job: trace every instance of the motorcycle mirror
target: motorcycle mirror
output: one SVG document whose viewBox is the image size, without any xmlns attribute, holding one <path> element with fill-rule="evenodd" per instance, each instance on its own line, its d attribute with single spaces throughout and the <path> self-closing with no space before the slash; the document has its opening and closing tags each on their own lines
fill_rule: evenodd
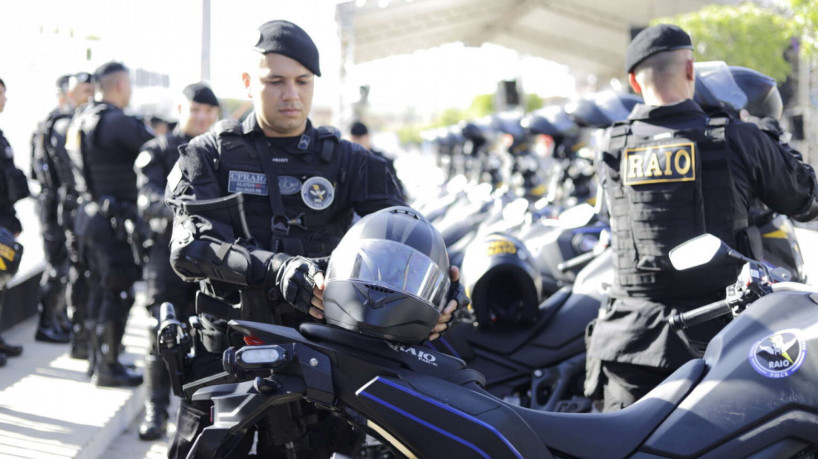
<svg viewBox="0 0 818 459">
<path fill-rule="evenodd" d="M 594 208 L 590 204 L 584 203 L 568 209 L 561 213 L 558 218 L 561 227 L 570 229 L 571 228 L 577 228 L 588 225 L 595 214 Z"/>
<path fill-rule="evenodd" d="M 672 264 L 676 270 L 683 270 L 702 265 L 710 261 L 720 253 L 726 254 L 730 249 L 722 240 L 708 232 L 695 238 L 689 240 L 677 246 L 670 251 L 669 256 Z"/>
<path fill-rule="evenodd" d="M 459 174 L 454 177 L 446 184 L 446 188 L 449 194 L 453 194 L 458 192 L 465 188 L 468 183 L 468 179 L 462 174 Z"/>
<path fill-rule="evenodd" d="M 502 211 L 503 219 L 508 225 L 516 225 L 521 224 L 524 220 L 527 209 L 529 204 L 527 200 L 523 198 L 518 198 L 503 207 Z"/>
</svg>

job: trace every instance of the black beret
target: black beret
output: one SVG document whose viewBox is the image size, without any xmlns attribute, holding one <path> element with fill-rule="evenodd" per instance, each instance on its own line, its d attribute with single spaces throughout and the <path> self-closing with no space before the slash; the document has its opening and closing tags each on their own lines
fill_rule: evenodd
<svg viewBox="0 0 818 459">
<path fill-rule="evenodd" d="M 71 76 L 75 77 L 76 83 L 94 83 L 94 75 L 91 74 L 87 72 L 79 72 L 76 74 Z"/>
<path fill-rule="evenodd" d="M 187 100 L 193 102 L 215 106 L 219 107 L 219 102 L 213 91 L 208 86 L 203 83 L 194 83 L 184 87 L 183 93 Z"/>
<path fill-rule="evenodd" d="M 693 49 L 691 38 L 684 30 L 677 26 L 669 24 L 660 24 L 642 30 L 631 42 L 627 48 L 625 60 L 625 68 L 627 73 L 632 72 L 633 68 L 647 58 L 659 52 L 670 51 L 680 49 Z"/>
<path fill-rule="evenodd" d="M 297 61 L 317 76 L 321 76 L 319 65 L 319 54 L 316 46 L 308 34 L 298 26 L 285 20 L 274 20 L 261 25 L 258 29 L 259 35 L 258 40 L 254 47 L 255 50 L 263 54 L 274 53 L 284 55 Z"/>
<path fill-rule="evenodd" d="M 72 75 L 68 74 L 59 77 L 56 81 L 56 86 L 60 92 L 64 93 L 68 91 L 69 87 L 69 82 Z"/>
<path fill-rule="evenodd" d="M 99 79 L 110 74 L 117 72 L 127 72 L 128 68 L 124 64 L 117 62 L 112 61 L 102 65 L 95 70 L 94 75 L 95 79 Z"/>
<path fill-rule="evenodd" d="M 363 136 L 368 134 L 368 130 L 366 125 L 359 121 L 356 121 L 351 125 L 350 132 L 351 135 L 357 137 Z"/>
</svg>

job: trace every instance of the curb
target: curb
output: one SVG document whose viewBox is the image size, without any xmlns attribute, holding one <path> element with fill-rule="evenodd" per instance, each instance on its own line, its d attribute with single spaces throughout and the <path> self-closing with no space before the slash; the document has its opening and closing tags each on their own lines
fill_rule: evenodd
<svg viewBox="0 0 818 459">
<path fill-rule="evenodd" d="M 112 444 L 140 415 L 144 401 L 144 391 L 141 386 L 134 388 L 102 388 L 94 386 L 86 374 L 87 362 L 69 358 L 68 345 L 35 342 L 33 338 L 38 318 L 31 317 L 2 334 L 8 342 L 23 344 L 24 348 L 23 356 L 9 359 L 6 366 L 0 369 L 0 458 L 70 458 L 93 459 L 105 457 Z M 143 295 L 139 294 L 130 315 L 123 340 L 126 350 L 122 357 L 123 362 L 133 362 L 139 369 L 144 367 L 143 361 L 148 344 L 147 333 L 151 319 L 143 306 Z"/>
</svg>

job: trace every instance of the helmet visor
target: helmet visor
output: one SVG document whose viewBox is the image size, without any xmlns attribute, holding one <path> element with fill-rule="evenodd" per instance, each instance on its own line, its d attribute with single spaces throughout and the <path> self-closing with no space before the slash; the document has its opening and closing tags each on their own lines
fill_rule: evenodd
<svg viewBox="0 0 818 459">
<path fill-rule="evenodd" d="M 429 257 L 409 246 L 391 240 L 373 239 L 366 239 L 354 248 L 339 246 L 332 254 L 327 272 L 327 282 L 338 280 L 354 280 L 411 295 L 430 303 L 439 309 L 443 307 L 450 284 L 448 273 L 441 272 L 440 268 Z"/>
</svg>

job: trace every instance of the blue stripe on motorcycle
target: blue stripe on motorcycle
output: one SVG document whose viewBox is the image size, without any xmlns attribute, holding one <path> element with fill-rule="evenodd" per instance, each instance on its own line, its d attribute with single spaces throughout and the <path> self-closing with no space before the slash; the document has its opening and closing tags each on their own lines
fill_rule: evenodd
<svg viewBox="0 0 818 459">
<path fill-rule="evenodd" d="M 453 346 L 451 346 L 445 338 L 440 338 L 440 342 L 442 342 L 446 347 L 449 350 L 450 354 L 458 358 L 462 358 L 456 350 L 455 350 Z"/>
<path fill-rule="evenodd" d="M 518 459 L 524 459 L 513 445 L 498 431 L 492 426 L 479 419 L 424 395 L 377 376 L 368 385 L 376 382 L 380 382 L 410 395 L 428 402 L 442 409 L 466 419 L 485 428 L 496 435 L 511 451 Z M 359 395 L 362 395 L 428 427 L 456 441 L 469 447 L 479 453 L 483 457 L 490 458 L 485 453 L 476 446 L 465 440 L 441 429 L 373 395 L 368 393 L 364 389 L 359 391 Z"/>
<path fill-rule="evenodd" d="M 579 233 L 600 233 L 603 229 L 607 229 L 606 228 L 596 226 L 598 227 L 583 227 L 574 229 L 572 232 L 576 234 Z"/>
<path fill-rule="evenodd" d="M 439 428 L 409 413 L 404 410 L 393 405 L 373 395 L 363 391 L 360 394 L 398 413 L 423 425 L 428 428 L 438 432 L 439 433 L 472 449 L 482 457 L 488 459 L 491 457 L 475 445 L 461 438 Z"/>
</svg>

